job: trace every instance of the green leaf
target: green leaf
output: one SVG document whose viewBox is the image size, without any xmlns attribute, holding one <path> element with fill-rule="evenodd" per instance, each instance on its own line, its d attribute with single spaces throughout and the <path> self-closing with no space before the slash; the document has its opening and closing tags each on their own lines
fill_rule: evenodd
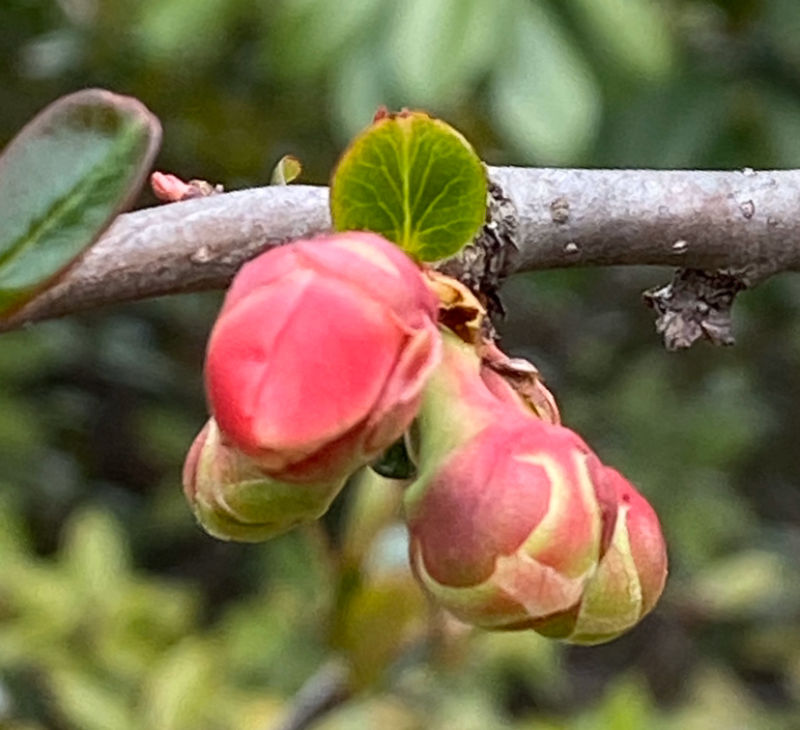
<svg viewBox="0 0 800 730">
<path fill-rule="evenodd" d="M 608 58 L 614 62 L 623 70 L 644 80 L 655 81 L 661 80 L 668 76 L 674 64 L 674 50 L 670 25 L 664 5 L 656 0 L 568 0 L 567 7 L 573 10 L 585 32 L 593 41 L 603 59 Z"/>
<path fill-rule="evenodd" d="M 333 631 L 332 642 L 336 649 L 347 655 L 352 671 L 352 681 L 358 689 L 379 682 L 389 665 L 398 658 L 409 645 L 420 638 L 426 627 L 426 599 L 410 575 L 404 572 L 377 580 L 367 581 L 352 594 Z"/>
<path fill-rule="evenodd" d="M 604 728 L 602 730 L 637 730 L 644 727 L 652 729 L 658 727 L 657 716 L 652 700 L 641 678 L 635 675 L 623 676 L 617 678 L 608 688 L 604 698 L 598 707 L 589 715 L 583 717 L 587 720 L 586 727 Z"/>
<path fill-rule="evenodd" d="M 335 4 L 325 0 L 293 0 L 289 2 L 272 3 L 274 9 L 265 15 L 265 31 L 263 35 L 265 60 L 277 75 L 293 83 L 328 74 L 346 60 L 352 46 L 365 36 L 375 32 L 375 20 L 380 17 L 384 0 L 338 0 Z"/>
<path fill-rule="evenodd" d="M 577 162 L 582 159 L 594 139 L 600 121 L 601 103 L 599 90 L 591 69 L 555 15 L 543 4 L 517 0 L 515 13 L 516 21 L 506 40 L 508 54 L 497 67 L 491 85 L 492 116 L 498 128 L 517 149 L 526 161 L 560 165 Z"/>
<path fill-rule="evenodd" d="M 0 156 L 0 315 L 7 314 L 32 297 L 97 239 L 121 209 L 131 202 L 144 180 L 160 141 L 159 121 L 137 100 L 92 88 L 59 99 L 44 110 L 13 139 Z"/>
<path fill-rule="evenodd" d="M 160 0 L 147 0 L 136 5 L 136 11 L 131 13 L 135 21 L 127 20 L 131 25 L 129 32 L 137 42 L 136 50 L 146 59 L 162 63 L 168 68 L 172 64 L 180 65 L 183 78 L 213 63 L 223 52 L 223 46 L 216 41 L 222 35 L 226 35 L 235 16 L 235 4 L 225 0 L 173 0 L 167 3 Z"/>
<path fill-rule="evenodd" d="M 292 155 L 284 155 L 278 162 L 273 170 L 271 177 L 271 184 L 276 185 L 287 185 L 296 179 L 302 173 L 302 165 L 299 159 Z"/>
<path fill-rule="evenodd" d="M 214 644 L 192 637 L 187 637 L 184 641 L 167 651 L 153 670 L 143 688 L 138 715 L 143 719 L 142 727 L 166 730 L 185 730 L 209 726 L 204 721 L 211 704 L 220 698 L 222 684 L 219 679 L 219 657 L 215 656 Z"/>
<path fill-rule="evenodd" d="M 87 730 L 131 730 L 134 726 L 134 721 L 130 714 L 125 697 L 107 685 L 102 683 L 79 669 L 70 667 L 60 667 L 51 671 L 47 682 L 52 704 L 64 718 L 68 727 L 78 727 Z"/>
<path fill-rule="evenodd" d="M 347 143 L 358 133 L 363 130 L 365 121 L 371 118 L 377 108 L 392 98 L 388 81 L 390 74 L 387 61 L 383 56 L 384 42 L 382 38 L 374 36 L 367 36 L 348 49 L 348 54 L 331 69 L 332 77 L 332 91 L 331 110 L 334 122 L 334 130 L 343 145 Z"/>
<path fill-rule="evenodd" d="M 754 548 L 741 551 L 710 562 L 694 576 L 686 591 L 686 599 L 693 605 L 699 606 L 704 616 L 712 617 L 718 621 L 740 620 L 753 617 L 773 616 L 795 603 L 797 593 L 797 576 L 791 565 L 781 553 Z"/>
<path fill-rule="evenodd" d="M 485 219 L 487 180 L 482 162 L 462 135 L 445 123 L 419 111 L 381 117 L 353 141 L 340 160 L 333 176 L 330 202 L 334 227 L 338 230 L 367 230 L 376 232 L 395 242 L 410 255 L 422 261 L 434 261 L 453 255 L 471 241 Z"/>
<path fill-rule="evenodd" d="M 75 588 L 81 590 L 87 596 L 98 599 L 103 598 L 109 600 L 115 598 L 120 587 L 130 576 L 130 558 L 121 527 L 108 513 L 94 509 L 85 509 L 75 512 L 65 530 L 65 537 L 62 555 L 63 562 L 75 580 Z"/>
<path fill-rule="evenodd" d="M 480 76 L 495 63 L 497 57 L 504 47 L 504 38 L 514 21 L 510 0 L 407 0 L 398 4 L 385 47 L 403 98 L 439 109 L 461 103 Z"/>
</svg>

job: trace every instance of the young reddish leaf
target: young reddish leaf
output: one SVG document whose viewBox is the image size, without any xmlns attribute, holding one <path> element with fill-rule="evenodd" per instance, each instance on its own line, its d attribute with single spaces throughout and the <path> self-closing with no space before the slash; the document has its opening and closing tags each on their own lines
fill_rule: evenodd
<svg viewBox="0 0 800 730">
<path fill-rule="evenodd" d="M 154 171 L 150 177 L 150 182 L 153 193 L 161 202 L 177 202 L 191 197 L 191 186 L 175 175 L 158 171 Z"/>
<path fill-rule="evenodd" d="M 150 185 L 155 196 L 161 201 L 167 203 L 177 202 L 200 197 L 207 197 L 225 192 L 221 184 L 213 184 L 203 179 L 193 179 L 186 182 L 175 175 L 154 170 L 150 177 Z"/>
<path fill-rule="evenodd" d="M 484 165 L 462 135 L 445 123 L 420 112 L 403 112 L 395 115 L 377 115 L 372 125 L 355 139 L 339 161 L 331 183 L 330 205 L 334 227 L 338 230 L 369 230 L 379 233 L 396 243 L 411 256 L 424 261 L 434 261 L 453 255 L 471 241 L 485 220 L 487 181 Z"/>
<path fill-rule="evenodd" d="M 120 210 L 130 203 L 142 184 L 158 148 L 162 131 L 158 121 L 138 100 L 91 88 L 61 98 L 42 111 L 14 138 L 0 155 L 0 316 L 6 315 L 23 304 L 47 285 L 98 238 Z"/>
</svg>

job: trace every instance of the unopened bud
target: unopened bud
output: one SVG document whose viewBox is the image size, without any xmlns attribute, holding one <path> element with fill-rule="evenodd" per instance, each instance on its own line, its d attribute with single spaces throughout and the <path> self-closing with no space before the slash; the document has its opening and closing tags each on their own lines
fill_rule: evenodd
<svg viewBox="0 0 800 730">
<path fill-rule="evenodd" d="M 302 484 L 288 483 L 273 478 L 263 473 L 254 461 L 226 442 L 214 420 L 210 419 L 193 442 L 186 459 L 183 474 L 184 492 L 199 522 L 208 533 L 220 539 L 253 542 L 265 540 L 285 532 L 298 524 L 316 519 L 325 512 L 344 484 L 344 479 L 325 482 Z"/>
<path fill-rule="evenodd" d="M 481 627 L 509 629 L 532 628 L 546 635 L 577 643 L 605 642 L 633 626 L 655 603 L 662 590 L 666 573 L 666 555 L 658 521 L 646 501 L 615 471 L 604 466 L 576 432 L 542 420 L 487 384 L 481 373 L 481 362 L 472 347 L 445 333 L 443 361 L 430 380 L 419 418 L 419 478 L 406 491 L 405 504 L 411 540 L 411 561 L 415 574 L 432 597 L 461 620 Z"/>
<path fill-rule="evenodd" d="M 271 250 L 245 265 L 234 280 L 209 340 L 206 363 L 207 392 L 214 416 L 228 440 L 276 479 L 302 483 L 345 477 L 374 459 L 400 437 L 417 413 L 426 379 L 439 360 L 442 343 L 435 323 L 437 304 L 418 267 L 400 249 L 376 234 L 355 232 L 296 242 Z"/>
</svg>

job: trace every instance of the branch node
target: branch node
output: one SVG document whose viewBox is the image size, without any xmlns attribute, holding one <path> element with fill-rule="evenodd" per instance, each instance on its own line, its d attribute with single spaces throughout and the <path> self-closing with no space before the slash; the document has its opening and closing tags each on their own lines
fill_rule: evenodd
<svg viewBox="0 0 800 730">
<path fill-rule="evenodd" d="M 552 201 L 549 206 L 551 218 L 554 223 L 561 225 L 566 224 L 569 218 L 570 206 L 568 201 L 564 196 L 559 196 Z"/>
<path fill-rule="evenodd" d="M 462 283 L 484 300 L 489 314 L 503 316 L 505 311 L 498 295 L 499 288 L 506 277 L 517 268 L 519 254 L 518 237 L 518 214 L 514 204 L 497 182 L 490 180 L 488 192 L 486 221 L 472 242 L 456 255 L 437 265 L 436 269 Z"/>
<path fill-rule="evenodd" d="M 736 295 L 747 287 L 740 277 L 729 272 L 682 268 L 676 271 L 671 282 L 663 286 L 643 292 L 644 302 L 657 312 L 656 330 L 663 335 L 665 347 L 671 351 L 688 348 L 696 341 L 704 339 L 715 345 L 733 346 L 735 340 L 732 331 L 731 309 Z"/>
</svg>

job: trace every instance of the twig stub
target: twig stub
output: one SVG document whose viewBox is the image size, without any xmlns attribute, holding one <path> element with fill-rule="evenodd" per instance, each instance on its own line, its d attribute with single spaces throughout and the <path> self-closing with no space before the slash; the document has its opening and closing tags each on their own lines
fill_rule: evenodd
<svg viewBox="0 0 800 730">
<path fill-rule="evenodd" d="M 657 312 L 656 330 L 663 335 L 665 347 L 669 350 L 686 349 L 701 338 L 717 345 L 731 346 L 735 342 L 732 330 L 731 309 L 736 295 L 747 287 L 737 275 L 724 272 L 711 272 L 695 269 L 678 269 L 670 283 L 643 293 L 644 302 Z"/>
</svg>

